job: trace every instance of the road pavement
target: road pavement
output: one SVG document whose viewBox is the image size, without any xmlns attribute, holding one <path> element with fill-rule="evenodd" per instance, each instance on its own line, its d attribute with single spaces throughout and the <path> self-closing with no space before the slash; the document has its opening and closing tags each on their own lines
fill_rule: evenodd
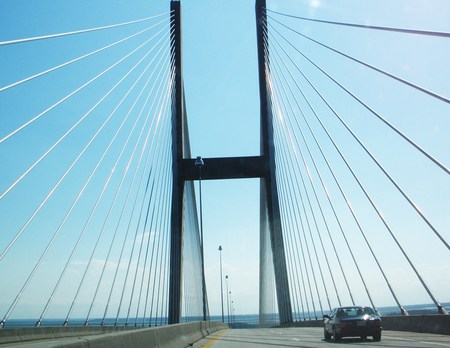
<svg viewBox="0 0 450 348">
<path fill-rule="evenodd" d="M 383 331 L 381 341 L 376 343 L 370 337 L 363 341 L 358 338 L 343 338 L 341 342 L 337 343 L 323 340 L 323 328 L 268 328 L 266 329 L 228 329 L 217 332 L 199 341 L 192 346 L 196 348 L 239 348 L 268 347 L 272 348 L 277 347 L 333 347 L 334 344 L 340 347 L 382 347 L 386 348 L 409 347 L 431 348 L 450 347 L 450 336 L 446 335 L 430 334 L 396 331 Z"/>
</svg>

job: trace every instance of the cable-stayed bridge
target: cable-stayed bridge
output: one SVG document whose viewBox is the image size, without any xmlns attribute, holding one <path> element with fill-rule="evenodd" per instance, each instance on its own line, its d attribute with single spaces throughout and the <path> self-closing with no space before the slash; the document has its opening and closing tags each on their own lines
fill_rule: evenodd
<svg viewBox="0 0 450 348">
<path fill-rule="evenodd" d="M 443 302 L 448 301 L 449 265 L 449 118 L 448 68 L 444 59 L 450 37 L 450 31 L 421 26 L 400 27 L 376 22 L 340 20 L 339 13 L 307 14 L 286 9 L 279 3 L 256 1 L 255 56 L 254 68 L 260 99 L 259 153 L 241 157 L 203 158 L 202 166 L 190 149 L 188 84 L 183 69 L 183 37 L 180 2 L 174 1 L 163 11 L 156 13 L 148 3 L 149 16 L 58 31 L 52 28 L 32 36 L 2 33 L 0 45 L 2 52 L 0 152 L 1 158 L 0 215 L 1 326 L 154 326 L 210 319 L 204 254 L 201 189 L 201 180 L 258 178 L 260 182 L 260 256 L 259 295 L 259 322 L 261 326 L 315 320 L 335 306 L 362 303 L 375 307 L 395 305 L 395 313 L 407 315 L 413 297 L 417 303 L 431 303 L 433 313 L 448 314 Z M 397 59 L 405 55 L 414 57 L 406 63 Z"/>
</svg>

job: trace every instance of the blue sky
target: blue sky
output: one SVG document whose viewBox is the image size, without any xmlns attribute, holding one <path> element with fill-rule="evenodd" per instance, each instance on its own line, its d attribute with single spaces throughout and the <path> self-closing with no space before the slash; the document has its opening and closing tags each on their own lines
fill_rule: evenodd
<svg viewBox="0 0 450 348">
<path fill-rule="evenodd" d="M 182 1 L 184 77 L 192 155 L 206 157 L 259 155 L 259 105 L 254 7 L 254 0 L 210 1 Z M 258 309 L 259 180 L 234 180 L 203 182 L 206 276 L 212 314 L 220 314 L 219 259 L 218 245 L 222 245 L 224 274 L 229 275 L 229 284 L 237 314 L 256 313 Z M 301 41 L 298 45 L 347 86 L 446 165 L 450 166 L 450 124 L 448 104 L 435 101 L 332 54 L 306 41 Z M 343 28 L 284 19 L 299 30 L 362 60 L 387 70 L 444 96 L 450 97 L 448 56 L 449 52 L 448 39 L 423 37 Z M 450 224 L 448 211 L 450 192 L 448 176 L 443 175 L 369 117 L 365 111 L 314 69 L 302 62 L 306 72 L 348 121 L 395 176 L 417 200 L 419 205 L 435 222 L 445 237 L 449 240 Z M 127 21 L 167 12 L 169 8 L 168 1 L 16 1 L 0 1 L 0 41 L 94 27 Z M 313 18 L 374 25 L 450 32 L 448 17 L 450 4 L 446 1 L 339 1 L 312 0 L 308 1 L 267 1 L 271 10 Z M 432 234 L 423 235 L 423 226 L 410 211 L 402 206 L 384 181 L 335 121 L 325 117 L 329 112 L 321 105 L 320 110 L 371 191 L 382 204 L 383 211 L 397 228 L 441 301 L 448 301 L 450 262 L 447 249 L 433 255 L 433 250 L 442 250 Z M 46 42 L 0 48 L 0 87 L 62 61 L 81 45 L 86 50 L 97 48 L 99 42 L 108 42 L 108 33 L 97 35 L 95 40 L 84 41 L 76 36 L 58 40 L 58 46 Z M 0 128 L 12 129 L 31 113 L 46 107 L 58 96 L 64 95 L 86 75 L 96 71 L 96 64 L 87 65 L 76 74 L 67 74 L 63 84 L 60 79 L 49 77 L 20 92 L 3 92 L 0 109 Z M 407 285 L 413 279 L 398 256 L 398 252 L 374 227 L 371 231 L 375 244 L 384 248 L 385 259 L 397 265 L 390 270 L 405 304 L 430 302 L 421 290 L 414 291 Z M 26 138 L 22 140 L 0 145 L 2 188 L 26 168 Z M 18 215 L 31 211 L 31 199 L 22 193 L 1 206 L 0 216 Z M 94 101 L 96 96 L 86 93 L 70 104 L 73 110 L 82 110 L 82 103 Z M 40 140 L 49 134 L 43 123 L 25 136 Z M 362 198 L 350 181 L 345 179 L 348 190 L 354 194 L 353 205 L 365 207 Z M 71 123 L 69 114 L 66 118 L 54 117 L 52 122 L 62 129 Z M 393 304 L 385 292 L 376 297 L 379 306 Z M 369 210 L 360 209 L 367 222 L 374 218 Z M 346 176 L 338 160 L 332 158 L 340 175 Z M 53 176 L 50 163 L 40 174 Z M 45 149 L 50 141 L 42 142 L 36 153 Z M 128 28 L 111 30 L 116 33 L 127 33 Z M 31 246 L 35 240 L 36 236 L 26 241 Z M 105 61 L 96 61 L 98 65 L 108 63 L 106 56 Z M 359 294 L 358 299 L 365 301 L 363 294 Z M 70 150 L 62 155 L 71 156 Z"/>
<path fill-rule="evenodd" d="M 212 156 L 254 155 L 258 150 L 258 109 L 257 105 L 254 24 L 252 19 L 254 8 L 253 1 L 199 4 L 198 2 L 184 3 L 184 22 L 185 72 L 193 155 Z M 204 188 L 205 241 L 212 244 L 205 254 L 211 269 L 207 270 L 210 294 L 218 287 L 217 244 L 222 244 L 226 272 L 235 282 L 231 282 L 236 293 L 236 310 L 245 313 L 256 307 L 256 297 L 258 265 L 255 257 L 258 245 L 258 228 L 252 223 L 258 221 L 258 203 L 250 204 L 250 198 L 258 195 L 258 181 L 237 181 L 233 182 L 206 182 Z M 445 163 L 450 163 L 448 136 L 449 126 L 448 105 L 433 101 L 376 75 L 356 65 L 334 56 L 303 40 L 304 51 L 313 57 L 352 91 L 362 96 L 384 116 Z M 329 45 L 446 96 L 450 95 L 447 79 L 450 72 L 445 62 L 448 51 L 437 38 L 410 37 L 403 35 L 357 30 L 286 20 L 301 31 Z M 446 212 L 449 179 L 432 169 L 406 146 L 398 142 L 375 122 L 366 117 L 360 117 L 366 113 L 314 70 L 308 68 L 316 82 L 339 111 L 348 114 L 351 126 L 357 130 L 395 174 L 397 179 L 420 200 L 419 204 L 439 222 L 440 229 L 448 238 L 449 222 Z M 314 18 L 373 25 L 432 30 L 449 32 L 445 14 L 446 2 L 359 2 L 349 1 L 336 3 L 327 1 L 268 1 L 268 7 L 276 11 Z M 437 248 L 431 235 L 424 236 L 419 222 L 414 218 L 413 226 L 406 224 L 411 217 L 407 208 L 398 209 L 396 198 L 390 198 L 392 191 L 384 181 L 379 181 L 375 168 L 359 158 L 366 158 L 348 138 L 344 138 L 342 144 L 376 197 L 380 199 L 383 213 L 391 217 L 390 211 L 396 211 L 395 227 L 408 233 L 418 254 L 424 238 Z M 431 274 L 438 291 L 445 302 L 445 288 L 448 283 L 449 257 L 434 261 L 427 250 L 424 269 Z M 379 243 L 385 247 L 385 259 L 398 264 L 389 275 L 406 283 L 413 281 L 404 262 L 398 258 L 398 251 L 380 234 Z M 401 289 L 404 304 L 428 301 L 422 292 Z M 203 58 L 189 54 L 190 42 L 194 48 L 194 42 L 205 43 Z M 204 8 L 212 15 L 190 23 L 191 13 L 200 13 Z M 392 304 L 388 294 L 380 290 L 379 305 Z M 200 77 L 198 64 L 213 71 Z M 363 204 L 363 199 L 359 196 L 351 205 Z M 392 146 L 399 146 L 399 151 L 391 156 Z M 366 221 L 373 221 L 369 213 L 365 213 Z M 353 192 L 354 184 L 349 181 L 348 188 Z M 436 269 L 432 262 L 444 263 Z M 239 304 L 244 304 L 248 310 L 239 309 Z M 360 302 L 368 301 L 360 293 Z M 330 127 L 338 128 L 337 123 L 330 123 Z M 222 79 L 216 75 L 224 71 Z M 378 235 L 375 228 L 371 235 Z"/>
</svg>

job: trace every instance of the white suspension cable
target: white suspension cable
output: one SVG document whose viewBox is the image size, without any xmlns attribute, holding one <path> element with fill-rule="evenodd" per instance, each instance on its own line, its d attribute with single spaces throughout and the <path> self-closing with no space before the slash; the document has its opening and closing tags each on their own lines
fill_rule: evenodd
<svg viewBox="0 0 450 348">
<path fill-rule="evenodd" d="M 39 326 L 46 312 L 49 307 L 58 288 L 64 274 L 81 240 L 84 235 L 98 205 L 122 156 L 125 149 L 138 122 L 141 118 L 142 110 L 141 111 L 136 119 L 132 128 L 113 167 L 95 204 L 78 238 L 77 242 L 72 251 L 58 280 L 58 281 L 36 326 Z M 91 177 L 92 177 L 100 165 L 111 146 L 116 139 L 123 126 L 126 122 L 135 106 L 141 97 L 153 74 L 152 72 L 148 78 L 127 114 L 122 121 L 122 122 L 100 160 L 98 162 Z M 95 250 L 101 235 L 103 234 L 106 222 L 109 216 L 121 189 L 132 160 L 148 119 L 146 119 L 144 125 L 141 129 L 140 134 L 130 157 L 124 173 L 123 173 L 121 181 L 114 197 L 113 202 L 108 213 L 96 243 Z M 155 59 L 152 59 L 124 96 L 110 116 L 120 107 L 148 69 Z"/>
<path fill-rule="evenodd" d="M 158 174 L 161 170 L 161 166 L 153 165 L 158 168 L 154 171 L 154 176 L 150 193 L 149 200 L 148 198 L 146 213 L 142 215 L 143 210 L 144 206 L 144 200 L 142 201 L 141 212 L 138 223 L 136 229 L 136 233 L 133 245 L 133 253 L 136 242 L 137 234 L 141 225 L 140 221 L 141 216 L 145 218 L 141 228 L 142 234 L 141 240 L 139 244 L 139 250 L 137 258 L 136 267 L 134 271 L 133 284 L 128 304 L 128 307 L 125 325 L 127 325 L 129 320 L 131 308 L 135 294 L 135 290 L 140 261 L 141 260 L 142 250 L 144 243 L 144 239 L 145 231 L 148 221 L 150 207 L 153 201 L 157 201 L 158 197 L 153 200 L 152 201 L 152 197 L 156 197 L 159 193 L 159 185 L 154 185 L 158 177 Z M 168 93 L 165 95 L 161 95 L 157 105 L 158 113 L 158 123 L 164 115 L 163 113 L 164 105 L 168 105 L 167 101 L 168 97 Z M 161 151 L 157 151 L 155 162 L 159 163 L 158 161 L 160 157 Z M 157 148 L 161 147 L 161 142 L 157 138 Z M 153 215 L 156 205 L 156 203 L 153 203 Z M 150 225 L 153 226 L 153 218 Z M 158 133 L 158 138 L 162 135 Z M 127 272 L 127 278 L 128 276 L 128 270 Z"/>
<path fill-rule="evenodd" d="M 41 72 L 10 84 L 6 86 L 0 88 L 0 93 L 6 90 L 41 76 L 69 65 L 100 52 L 119 44 L 139 35 L 165 22 L 165 19 L 149 27 L 127 37 L 120 40 L 114 42 L 108 45 L 86 54 L 78 57 L 69 61 L 63 63 Z"/>
<path fill-rule="evenodd" d="M 123 255 L 125 248 L 125 242 L 130 231 L 131 224 L 132 218 L 137 204 L 138 196 L 136 193 L 134 201 L 132 205 L 131 213 L 123 243 L 121 249 L 114 275 L 113 283 L 111 286 L 107 303 L 109 304 L 112 294 L 112 292 L 115 287 L 116 282 L 119 269 L 119 265 Z M 153 147 L 159 125 L 160 118 L 154 117 L 152 121 L 151 129 L 153 129 L 152 139 L 147 152 L 147 157 L 139 180 L 137 192 L 141 192 L 142 186 L 144 182 L 144 173 L 146 173 Z M 149 115 L 154 108 L 155 102 L 154 98 L 148 113 Z M 102 321 L 104 323 L 108 308 L 105 308 L 105 310 Z M 120 309 L 120 304 L 119 309 L 116 317 L 116 321 L 115 325 L 117 325 L 118 317 Z M 157 95 L 159 95 L 159 91 L 162 84 L 159 85 Z M 147 134 L 146 143 L 150 134 L 151 133 Z M 150 174 L 147 176 L 150 177 L 151 171 L 151 166 L 150 168 Z M 142 158 L 144 148 L 141 153 Z M 158 77 L 158 80 L 162 81 L 164 80 L 160 80 Z M 144 199 L 146 195 L 146 191 L 144 197 Z M 118 223 L 116 229 L 116 231 L 118 227 Z M 154 125 L 155 120 L 156 124 Z M 134 183 L 134 177 L 133 180 Z"/>
<path fill-rule="evenodd" d="M 99 74 L 75 90 L 70 93 L 48 108 L 24 124 L 6 136 L 0 139 L 0 144 L 28 126 L 63 102 L 89 85 L 110 70 L 119 64 L 137 51 L 141 48 L 151 40 L 161 33 L 165 28 L 163 28 L 142 44 L 115 63 Z M 0 198 L 1 200 L 4 194 Z"/>
<path fill-rule="evenodd" d="M 13 239 L 0 256 L 0 262 L 15 242 L 20 236 L 26 228 L 31 222 L 60 184 L 65 177 L 82 155 L 87 149 L 101 130 L 106 124 L 112 116 L 112 113 L 102 126 L 72 164 L 63 176 L 53 188 L 28 220 L 23 226 Z M 116 83 L 94 106 L 68 131 L 58 141 L 55 145 L 54 145 L 37 161 L 21 176 L 20 180 L 34 168 L 53 148 L 77 126 L 118 86 L 151 52 L 154 48 L 153 46 L 152 49 L 139 61 L 133 66 L 131 70 Z M 0 198 L 0 199 L 13 188 L 11 186 Z M 15 186 L 19 180 L 13 185 Z M 117 110 L 117 108 L 113 111 Z"/>
<path fill-rule="evenodd" d="M 43 260 L 51 246 L 59 234 L 68 217 L 75 206 L 79 200 L 100 164 L 102 162 L 99 161 L 94 171 L 85 183 L 82 189 L 79 193 L 69 210 L 66 214 L 63 220 L 47 245 L 44 251 L 41 255 L 38 261 L 11 305 L 4 317 L 1 323 L 5 323 L 8 318 L 21 298 L 24 292 Z M 94 108 L 108 95 L 114 89 L 151 53 L 154 47 L 149 50 L 145 56 L 141 58 L 119 82 L 94 106 Z M 136 85 L 137 81 L 136 81 L 126 95 L 130 93 L 132 88 Z M 112 170 L 110 175 L 107 180 L 108 183 L 114 170 Z M 120 105 L 118 105 L 114 110 L 111 115 L 118 109 Z M 120 130 L 120 129 L 115 133 L 115 138 Z M 103 155 L 102 158 L 103 159 L 109 147 L 108 148 Z M 106 187 L 105 185 L 102 192 L 102 196 Z M 125 100 L 125 96 L 121 101 L 120 104 Z M 92 108 L 89 112 L 93 110 Z M 122 122 L 122 127 L 124 122 Z M 110 145 L 113 143 L 111 141 Z M 6 253 L 4 252 L 2 256 Z"/>
<path fill-rule="evenodd" d="M 159 44 L 163 37 L 162 37 L 143 58 L 140 59 L 138 63 L 134 65 L 132 69 L 118 82 L 112 88 L 79 120 L 53 145 L 31 166 L 11 185 L 0 195 L 0 200 L 4 197 L 32 170 L 60 143 L 92 112 L 129 74 L 142 62 L 155 47 Z M 118 62 L 100 74 L 103 74 L 114 66 L 128 57 L 142 47 L 154 37 L 152 37 L 124 57 Z M 62 99 L 51 107 L 52 108 L 59 104 L 70 96 L 74 94 L 101 75 L 97 75 L 96 77 L 88 82 L 78 89 Z M 15 131 L 6 137 L 9 137 L 34 121 L 41 116 L 51 108 L 48 108 L 47 110 L 37 116 Z M 2 139 L 0 143 L 4 140 Z"/>
<path fill-rule="evenodd" d="M 119 194 L 122 189 L 123 183 L 125 179 L 125 175 L 127 174 L 131 164 L 131 162 L 134 158 L 136 151 L 137 147 L 144 132 L 144 128 L 147 123 L 150 114 L 147 114 L 144 125 L 141 129 L 140 133 L 131 154 L 129 159 L 124 173 L 118 188 L 115 194 L 103 224 L 95 246 L 92 253 L 91 258 L 88 263 L 87 270 L 92 262 L 93 256 L 101 236 L 105 229 L 107 221 L 110 215 L 115 204 Z M 129 141 L 133 132 L 137 125 L 137 122 L 141 117 L 148 100 L 148 96 L 147 99 L 141 109 L 138 118 L 134 124 L 132 129 L 120 154 L 114 166 L 116 168 L 125 150 L 125 148 Z M 100 283 L 99 283 L 96 290 L 87 316 L 87 321 L 89 319 L 91 310 L 97 296 L 99 288 Z M 132 107 L 133 108 L 142 95 L 144 88 L 142 90 Z M 102 275 L 106 267 L 107 261 L 105 261 L 103 266 Z M 149 79 L 146 84 L 147 86 Z M 105 181 L 105 185 L 107 184 Z"/>
<path fill-rule="evenodd" d="M 138 187 L 137 191 L 140 192 L 144 191 L 143 196 L 144 197 L 141 201 L 140 211 L 138 221 L 139 225 L 145 201 L 145 197 L 147 196 L 150 178 L 152 174 L 152 167 L 150 164 L 149 172 L 146 185 L 144 185 L 144 172 L 146 172 L 146 169 L 150 160 L 150 155 L 157 150 L 152 151 L 160 124 L 160 117 L 153 117 L 156 122 L 153 131 L 152 140 L 149 149 L 146 161 L 144 166 L 144 170 L 140 178 Z M 117 325 L 120 312 L 124 298 L 124 289 L 126 285 L 133 257 L 134 251 L 134 246 L 136 242 L 137 234 L 138 230 L 136 228 L 133 244 L 128 261 L 127 269 L 125 279 L 123 285 L 115 321 L 114 325 Z M 129 232 L 130 232 L 133 215 L 138 203 L 138 195 L 136 193 L 132 208 L 133 214 L 131 214 L 128 222 L 126 234 L 125 238 L 127 237 Z M 123 243 L 119 258 L 121 261 L 125 246 L 125 243 Z M 116 272 L 114 276 L 114 283 L 115 283 L 118 270 L 119 261 L 116 268 Z M 154 98 L 152 104 L 149 111 L 154 110 L 155 100 Z M 160 90 L 161 84 L 158 88 L 158 96 Z M 159 109 L 159 99 L 157 104 Z M 110 297 L 112 292 L 112 288 L 111 287 Z M 170 80 L 173 81 L 173 75 Z M 158 137 L 159 140 L 159 134 Z"/>
<path fill-rule="evenodd" d="M 84 33 L 103 30 L 133 24 L 146 21 L 166 15 L 170 12 L 167 12 L 162 14 L 149 17 L 137 20 L 116 24 L 106 26 L 98 27 L 93 28 L 67 32 L 34 37 L 12 40 L 0 42 L 0 46 L 23 43 L 33 41 L 48 39 L 59 37 L 67 36 Z"/>
</svg>

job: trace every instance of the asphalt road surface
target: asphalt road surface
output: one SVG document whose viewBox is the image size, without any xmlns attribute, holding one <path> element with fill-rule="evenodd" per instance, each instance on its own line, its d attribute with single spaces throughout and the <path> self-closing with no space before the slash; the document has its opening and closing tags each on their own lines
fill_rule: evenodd
<svg viewBox="0 0 450 348">
<path fill-rule="evenodd" d="M 376 343 L 370 337 L 363 341 L 358 338 L 343 338 L 341 342 L 337 343 L 324 341 L 323 334 L 323 328 L 293 328 L 273 329 L 269 328 L 267 329 L 230 329 L 217 332 L 195 343 L 193 347 L 198 348 L 202 347 L 207 348 L 227 348 L 278 347 L 332 347 L 336 345 L 340 347 L 393 347 L 414 347 L 429 348 L 450 347 L 450 335 L 429 334 L 397 331 L 383 331 L 381 341 Z"/>
</svg>

